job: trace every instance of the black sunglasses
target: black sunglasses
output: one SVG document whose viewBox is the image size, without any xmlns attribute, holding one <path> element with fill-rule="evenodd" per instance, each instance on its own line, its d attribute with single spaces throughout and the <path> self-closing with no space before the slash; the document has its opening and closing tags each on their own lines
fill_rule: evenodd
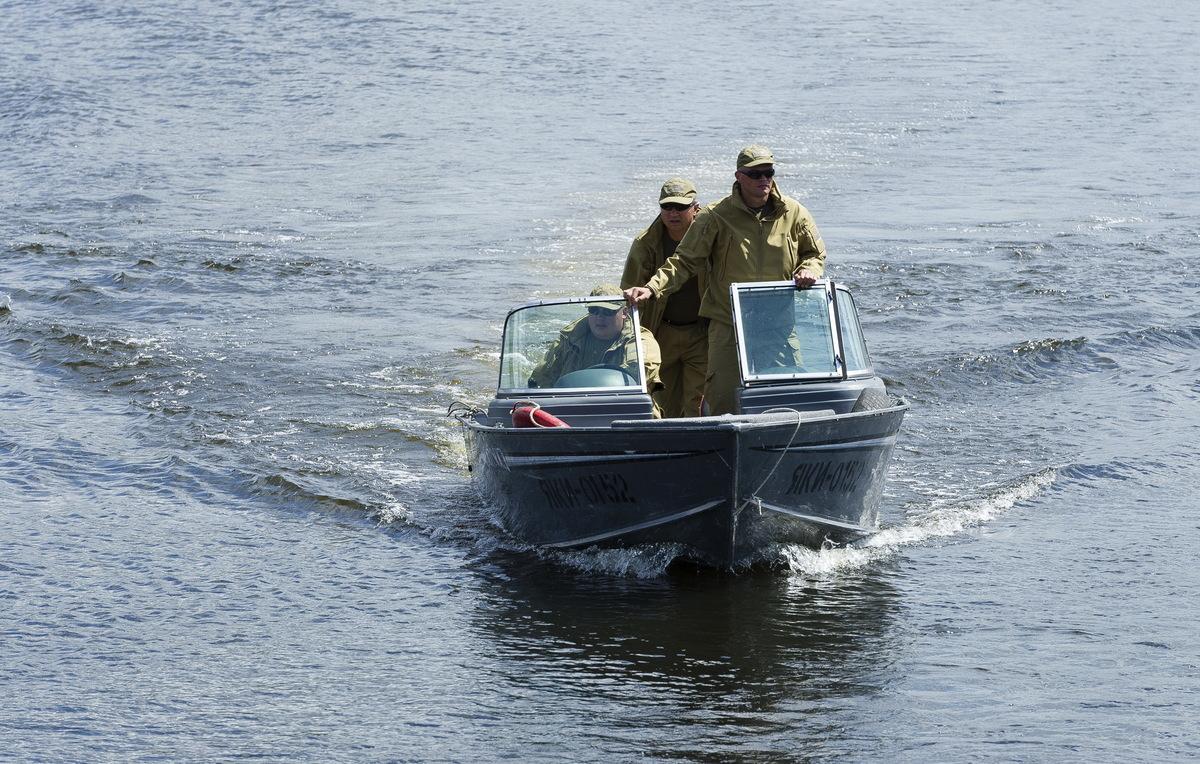
<svg viewBox="0 0 1200 764">
<path fill-rule="evenodd" d="M 662 210 L 677 211 L 684 211 L 690 209 L 692 205 L 677 203 L 666 203 L 659 206 Z"/>
<path fill-rule="evenodd" d="M 618 309 L 609 309 L 598 306 L 588 306 L 588 313 L 591 315 L 602 316 L 606 316 L 606 317 L 615 315 L 618 311 Z"/>
<path fill-rule="evenodd" d="M 741 170 L 740 172 L 749 178 L 757 180 L 763 178 L 773 178 L 775 174 L 774 167 L 762 170 Z"/>
</svg>

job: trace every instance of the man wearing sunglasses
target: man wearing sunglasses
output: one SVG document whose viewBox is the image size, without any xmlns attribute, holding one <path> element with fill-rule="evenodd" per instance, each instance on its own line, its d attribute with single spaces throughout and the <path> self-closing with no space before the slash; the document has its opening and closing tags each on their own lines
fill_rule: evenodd
<svg viewBox="0 0 1200 764">
<path fill-rule="evenodd" d="M 659 373 L 665 386 L 657 395 L 657 402 L 665 417 L 699 416 L 707 365 L 707 319 L 699 315 L 700 302 L 706 283 L 706 274 L 702 272 L 690 278 L 671 297 L 655 300 L 647 305 L 641 315 L 642 326 L 650 329 L 658 342 L 662 361 Z M 621 281 L 622 289 L 644 285 L 675 251 L 700 209 L 694 184 L 684 178 L 671 178 L 662 185 L 659 198 L 659 212 L 654 221 L 635 238 L 629 251 Z"/>
<path fill-rule="evenodd" d="M 660 299 L 674 294 L 695 274 L 707 272 L 709 276 L 698 315 L 710 319 L 708 330 L 708 355 L 705 399 L 710 415 L 734 412 L 739 378 L 729 292 L 730 283 L 792 279 L 798 287 L 808 286 L 823 274 L 826 255 L 823 240 L 810 213 L 797 201 L 781 194 L 773 179 L 775 161 L 769 148 L 753 145 L 739 152 L 732 194 L 700 212 L 675 251 L 643 286 L 629 288 L 623 293 L 630 302 L 638 303 L 651 298 Z"/>
<path fill-rule="evenodd" d="M 572 322 L 562 329 L 548 348 L 542 361 L 532 370 L 529 382 L 530 387 L 543 388 L 554 386 L 561 376 L 589 367 L 606 366 L 623 369 L 636 379 L 637 348 L 626 304 L 617 300 L 600 300 L 587 302 L 587 315 Z M 653 400 L 663 385 L 659 376 L 660 358 L 659 348 L 652 334 L 643 326 L 641 332 L 643 351 L 643 363 L 647 386 Z M 600 285 L 591 291 L 590 297 L 618 296 L 622 292 L 616 285 Z M 661 416 L 657 402 L 654 415 Z"/>
</svg>

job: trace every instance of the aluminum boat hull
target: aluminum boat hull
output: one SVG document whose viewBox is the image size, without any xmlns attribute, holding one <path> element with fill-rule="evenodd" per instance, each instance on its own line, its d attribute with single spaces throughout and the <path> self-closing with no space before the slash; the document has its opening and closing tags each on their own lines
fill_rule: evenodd
<svg viewBox="0 0 1200 764">
<path fill-rule="evenodd" d="M 611 426 L 519 430 L 479 413 L 464 421 L 471 471 L 480 491 L 496 507 L 499 524 L 517 539 L 536 546 L 566 549 L 593 546 L 622 547 L 654 543 L 680 544 L 682 555 L 706 565 L 737 569 L 771 557 L 783 543 L 817 547 L 827 540 L 843 542 L 864 536 L 876 529 L 884 476 L 907 404 L 893 400 L 887 407 L 854 413 L 788 412 L 687 419 L 615 421 Z"/>
</svg>

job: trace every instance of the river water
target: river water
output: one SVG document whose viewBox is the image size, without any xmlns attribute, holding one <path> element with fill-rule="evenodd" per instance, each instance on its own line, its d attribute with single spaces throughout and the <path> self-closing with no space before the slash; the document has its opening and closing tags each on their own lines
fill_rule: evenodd
<svg viewBox="0 0 1200 764">
<path fill-rule="evenodd" d="M 1200 164 L 1194 143 L 1200 112 L 1200 6 L 1095 0 L 995 3 L 917 0 L 884 9 L 849 1 L 796 5 L 472 2 L 194 3 L 30 2 L 0 2 L 0 437 L 0 759 L 7 761 L 427 761 L 522 760 L 1175 761 L 1199 758 L 1200 482 Z M 660 550 L 540 554 L 505 538 L 469 485 L 460 431 L 443 413 L 452 401 L 484 402 L 495 382 L 500 323 L 510 306 L 617 280 L 631 237 L 654 216 L 658 184 L 673 174 L 693 178 L 707 203 L 728 193 L 736 150 L 754 141 L 775 149 L 781 189 L 808 205 L 824 232 L 831 276 L 855 289 L 876 367 L 911 404 L 885 495 L 882 530 L 860 549 L 788 550 L 775 567 L 735 576 L 672 566 Z"/>
</svg>

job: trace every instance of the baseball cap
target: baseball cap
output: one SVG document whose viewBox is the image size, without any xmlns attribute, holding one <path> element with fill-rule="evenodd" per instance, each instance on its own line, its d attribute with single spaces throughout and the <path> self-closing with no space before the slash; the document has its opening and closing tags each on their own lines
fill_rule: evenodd
<svg viewBox="0 0 1200 764">
<path fill-rule="evenodd" d="M 606 296 L 621 295 L 622 291 L 619 286 L 608 284 L 602 284 L 593 289 L 588 296 Z M 597 306 L 614 310 L 618 310 L 625 307 L 625 303 L 622 301 L 615 302 L 609 301 L 590 301 L 586 304 L 590 307 Z"/>
<path fill-rule="evenodd" d="M 693 183 L 688 180 L 676 177 L 666 181 L 661 188 L 659 201 L 659 205 L 671 203 L 690 205 L 696 203 L 697 190 Z"/>
<path fill-rule="evenodd" d="M 770 149 L 760 145 L 752 145 L 742 149 L 737 156 L 737 169 L 767 164 L 774 164 L 775 160 Z"/>
</svg>

